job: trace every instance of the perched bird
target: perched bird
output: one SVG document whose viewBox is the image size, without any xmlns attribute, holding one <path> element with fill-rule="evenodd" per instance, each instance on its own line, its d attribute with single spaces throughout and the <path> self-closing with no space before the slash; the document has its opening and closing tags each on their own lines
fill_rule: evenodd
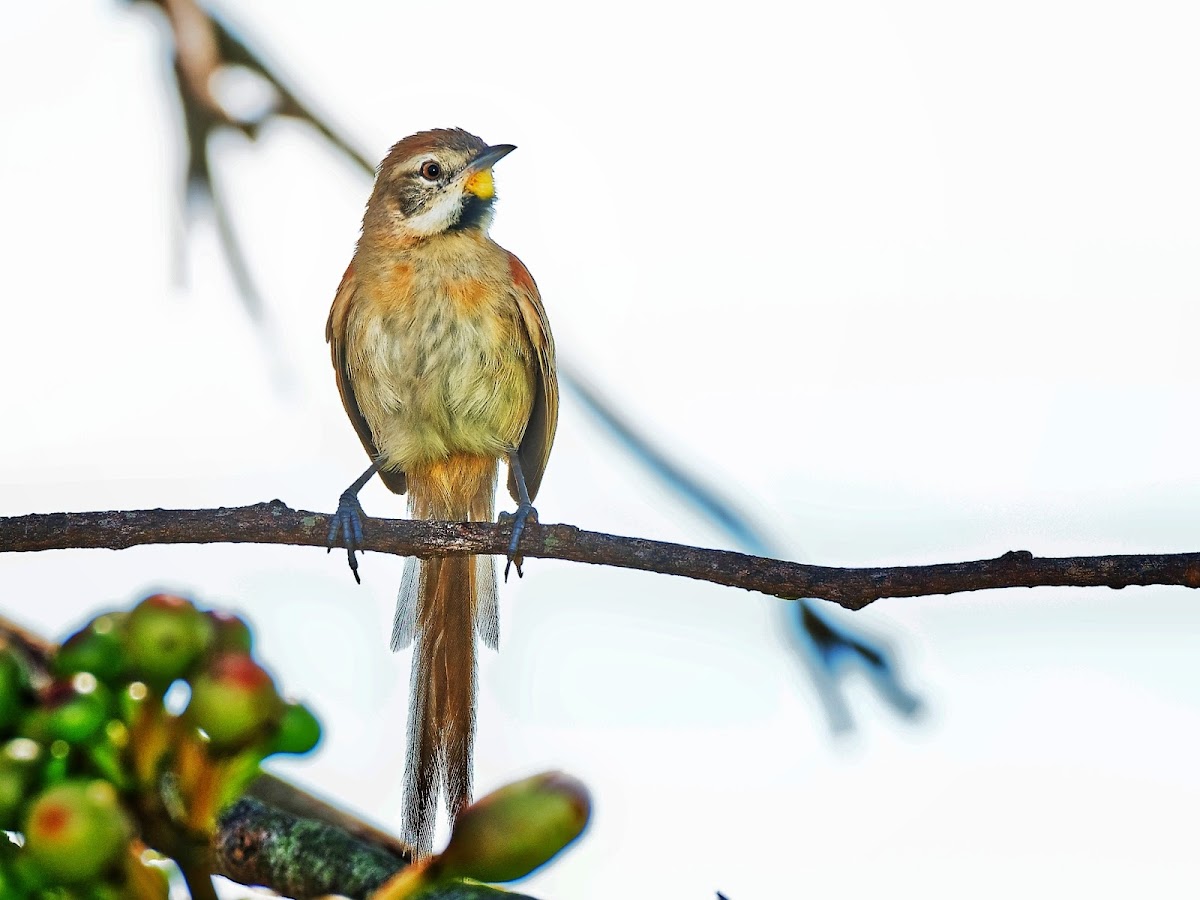
<svg viewBox="0 0 1200 900">
<path fill-rule="evenodd" d="M 557 424 L 558 397 L 553 340 L 537 286 L 523 263 L 488 237 L 495 196 L 492 166 L 515 147 L 488 144 L 462 129 L 438 129 L 412 135 L 396 143 L 382 162 L 364 215 L 361 238 L 332 304 L 326 333 L 343 405 L 373 463 L 342 495 L 329 532 L 330 547 L 344 540 L 356 580 L 363 512 L 356 495 L 377 471 L 390 491 L 407 494 L 410 517 L 429 520 L 492 521 L 499 460 L 509 462 L 508 489 L 517 502 L 508 562 L 520 565 L 517 549 L 526 520 L 537 520 L 532 506 L 547 463 Z M 495 566 L 492 557 L 455 556 L 406 561 L 391 642 L 393 651 L 414 644 L 408 750 L 405 773 L 405 837 L 419 856 L 430 854 L 439 787 L 452 822 L 470 797 L 476 670 L 475 635 L 493 649 L 498 639 Z"/>
</svg>

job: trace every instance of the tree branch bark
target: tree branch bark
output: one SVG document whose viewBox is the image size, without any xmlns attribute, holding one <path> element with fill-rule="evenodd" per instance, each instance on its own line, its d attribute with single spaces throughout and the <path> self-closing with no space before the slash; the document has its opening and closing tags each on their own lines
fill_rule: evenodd
<svg viewBox="0 0 1200 900">
<path fill-rule="evenodd" d="M 521 542 L 521 555 L 619 567 L 687 577 L 790 599 L 813 597 L 828 600 L 855 611 L 881 598 L 921 596 L 1010 587 L 1065 586 L 1122 588 L 1133 585 L 1171 585 L 1200 588 L 1200 553 L 1152 554 L 1054 558 L 1037 558 L 1027 551 L 1011 551 L 995 559 L 915 566 L 839 568 L 800 564 L 738 553 L 586 531 L 567 525 L 528 525 Z M 37 514 L 0 518 L 0 553 L 79 548 L 121 549 L 144 544 L 257 543 L 325 547 L 329 518 L 326 514 L 292 509 L 278 500 L 246 507 L 205 510 L 148 510 Z M 364 550 L 402 555 L 505 554 L 508 528 L 486 523 L 462 523 L 367 519 Z"/>
</svg>

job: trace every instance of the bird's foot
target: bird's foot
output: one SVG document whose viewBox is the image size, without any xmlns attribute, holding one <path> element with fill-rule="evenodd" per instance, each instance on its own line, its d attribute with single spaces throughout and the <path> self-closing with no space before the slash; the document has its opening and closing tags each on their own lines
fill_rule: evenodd
<svg viewBox="0 0 1200 900">
<path fill-rule="evenodd" d="M 363 542 L 363 531 L 362 520 L 365 515 L 355 492 L 348 491 L 341 493 L 337 510 L 331 518 L 327 541 L 327 553 L 338 544 L 340 536 L 348 553 L 348 564 L 357 583 L 361 583 L 356 555 Z"/>
<path fill-rule="evenodd" d="M 538 515 L 536 510 L 531 504 L 522 503 L 515 513 L 501 512 L 498 518 L 500 524 L 512 523 L 512 534 L 507 553 L 508 562 L 505 567 L 504 578 L 506 582 L 511 568 L 515 565 L 518 577 L 523 577 L 522 565 L 523 557 L 517 552 L 520 540 L 527 522 L 538 523 Z"/>
</svg>

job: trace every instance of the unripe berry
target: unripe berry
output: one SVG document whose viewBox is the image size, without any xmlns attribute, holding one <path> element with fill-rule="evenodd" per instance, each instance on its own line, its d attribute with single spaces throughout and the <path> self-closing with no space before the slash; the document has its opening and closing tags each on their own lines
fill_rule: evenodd
<svg viewBox="0 0 1200 900">
<path fill-rule="evenodd" d="M 52 660 L 53 671 L 60 676 L 70 675 L 80 672 L 89 672 L 101 680 L 110 681 L 119 675 L 124 665 L 124 649 L 122 643 L 122 633 L 125 614 L 109 613 L 97 617 L 63 643 Z"/>
<path fill-rule="evenodd" d="M 106 781 L 70 780 L 44 790 L 31 804 L 22 827 L 27 852 L 47 875 L 63 883 L 95 883 L 116 861 L 129 840 L 130 826 L 115 789 Z"/>
<path fill-rule="evenodd" d="M 42 700 L 46 710 L 45 725 L 51 739 L 62 739 L 72 744 L 88 740 L 108 721 L 112 713 L 112 701 L 109 693 L 91 672 L 79 672 L 67 680 L 53 683 Z"/>
<path fill-rule="evenodd" d="M 507 882 L 524 876 L 547 862 L 581 834 L 590 816 L 590 800 L 585 785 L 562 772 L 547 772 L 505 786 L 464 809 L 457 820 L 448 845 L 438 859 L 445 875 L 470 878 L 485 882 Z"/>
<path fill-rule="evenodd" d="M 46 755 L 41 746 L 28 738 L 17 738 L 6 743 L 0 753 L 0 830 L 15 830 L 19 825 L 20 812 L 26 798 L 26 793 Z M 0 892 L 0 897 L 6 896 Z"/>
<path fill-rule="evenodd" d="M 275 736 L 269 746 L 269 753 L 305 754 L 314 749 L 321 737 L 321 727 L 319 722 L 311 711 L 302 703 L 285 703 Z"/>
<path fill-rule="evenodd" d="M 251 631 L 247 623 L 237 615 L 223 611 L 213 610 L 205 613 L 213 628 L 212 649 L 221 652 L 239 652 L 248 653 L 252 650 L 253 640 Z"/>
<path fill-rule="evenodd" d="M 270 675 L 245 653 L 227 653 L 216 657 L 208 667 L 192 680 L 191 698 L 185 713 L 188 720 L 206 733 L 215 747 L 225 749 L 244 745 L 262 733 L 269 724 L 277 720 L 283 711 L 283 705 Z"/>
<path fill-rule="evenodd" d="M 187 673 L 203 652 L 211 639 L 212 627 L 210 620 L 187 599 L 167 594 L 157 594 L 146 598 L 131 611 L 126 623 L 124 643 L 128 667 L 131 674 L 160 689 Z"/>
</svg>

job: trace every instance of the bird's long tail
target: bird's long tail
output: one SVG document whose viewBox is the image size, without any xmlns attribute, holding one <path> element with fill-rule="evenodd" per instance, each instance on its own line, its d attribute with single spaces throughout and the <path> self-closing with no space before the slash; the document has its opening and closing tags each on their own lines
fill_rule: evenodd
<svg viewBox="0 0 1200 900">
<path fill-rule="evenodd" d="M 414 643 L 404 801 L 404 837 L 419 858 L 431 854 L 439 787 L 451 822 L 470 800 L 476 688 L 476 631 L 484 644 L 495 649 L 498 638 L 495 564 L 491 556 L 453 556 L 423 560 L 408 558 L 399 595 L 391 648 L 396 651 Z M 498 462 L 490 457 L 457 455 L 428 467 L 407 472 L 410 516 L 415 519 L 461 521 L 492 521 Z"/>
</svg>

